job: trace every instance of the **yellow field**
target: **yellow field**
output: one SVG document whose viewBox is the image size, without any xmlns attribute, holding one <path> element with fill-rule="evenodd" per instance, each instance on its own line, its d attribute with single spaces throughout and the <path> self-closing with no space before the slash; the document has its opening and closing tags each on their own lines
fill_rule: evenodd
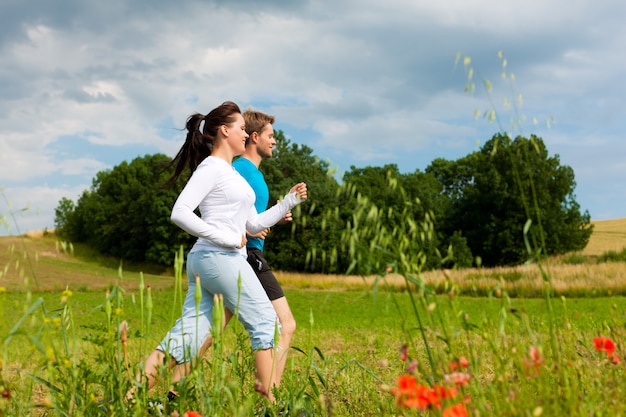
<svg viewBox="0 0 626 417">
<path fill-rule="evenodd" d="M 597 256 L 612 250 L 619 252 L 624 248 L 626 248 L 626 218 L 597 221 L 592 221 L 594 229 L 589 243 L 583 252 L 583 255 Z"/>
<path fill-rule="evenodd" d="M 546 261 L 543 266 L 544 274 L 536 264 L 518 267 L 507 267 L 484 269 L 473 268 L 460 270 L 428 271 L 423 273 L 422 277 L 428 285 L 442 286 L 446 283 L 456 285 L 464 292 L 471 291 L 475 288 L 484 290 L 499 287 L 511 294 L 540 295 L 544 287 L 544 277 L 549 277 L 552 287 L 558 293 L 577 293 L 589 295 L 594 292 L 605 295 L 626 293 L 626 265 L 622 263 L 609 263 L 573 265 L 562 264 L 559 257 Z M 377 278 L 373 276 L 366 277 L 314 274 L 284 273 L 278 272 L 277 276 L 285 287 L 306 288 L 325 290 L 348 290 L 372 287 Z M 595 226 L 589 244 L 581 254 L 589 256 L 597 256 L 611 250 L 619 252 L 626 247 L 626 218 L 612 220 L 592 221 Z M 402 288 L 406 281 L 400 276 L 390 274 L 379 284 Z"/>
</svg>

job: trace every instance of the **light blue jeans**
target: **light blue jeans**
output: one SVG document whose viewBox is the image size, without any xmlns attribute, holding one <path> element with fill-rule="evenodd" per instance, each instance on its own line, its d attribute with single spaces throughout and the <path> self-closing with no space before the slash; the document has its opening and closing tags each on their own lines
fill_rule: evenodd
<svg viewBox="0 0 626 417">
<path fill-rule="evenodd" d="M 271 303 L 259 280 L 245 258 L 240 252 L 197 251 L 188 254 L 186 263 L 188 282 L 188 289 L 180 317 L 156 349 L 170 354 L 179 363 L 187 362 L 196 356 L 199 349 L 210 334 L 212 318 L 213 298 L 214 294 L 223 294 L 224 306 L 234 313 L 238 310 L 238 318 L 249 334 L 253 350 L 273 348 L 277 322 L 277 316 Z M 197 315 L 194 295 L 196 288 L 196 274 L 199 274 L 202 293 L 202 297 Z M 239 293 L 238 282 L 241 276 L 241 290 Z"/>
</svg>

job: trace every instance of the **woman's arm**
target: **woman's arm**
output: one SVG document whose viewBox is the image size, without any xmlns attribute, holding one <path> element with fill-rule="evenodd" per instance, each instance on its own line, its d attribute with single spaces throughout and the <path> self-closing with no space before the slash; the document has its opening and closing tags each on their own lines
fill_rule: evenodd
<svg viewBox="0 0 626 417">
<path fill-rule="evenodd" d="M 201 165 L 194 173 L 178 197 L 172 210 L 171 219 L 174 223 L 191 235 L 209 240 L 217 245 L 229 248 L 238 248 L 241 243 L 242 238 L 240 234 L 231 232 L 226 228 L 217 228 L 208 224 L 194 212 L 202 201 L 216 186 L 216 176 L 214 171 Z"/>
<path fill-rule="evenodd" d="M 285 197 L 284 199 L 269 209 L 261 213 L 257 213 L 253 206 L 250 210 L 246 226 L 246 230 L 250 233 L 254 234 L 274 225 L 278 222 L 283 219 L 286 214 L 294 207 L 307 199 L 307 189 L 305 183 L 300 183 L 295 185 Z"/>
</svg>

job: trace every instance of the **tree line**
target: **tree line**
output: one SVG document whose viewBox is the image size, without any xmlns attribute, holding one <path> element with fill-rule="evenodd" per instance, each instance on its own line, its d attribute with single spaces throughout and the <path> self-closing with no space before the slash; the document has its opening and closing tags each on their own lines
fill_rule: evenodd
<svg viewBox="0 0 626 417">
<path fill-rule="evenodd" d="M 271 203 L 283 197 L 293 183 L 306 180 L 311 200 L 294 208 L 294 223 L 274 227 L 267 237 L 265 249 L 268 261 L 276 270 L 364 274 L 378 273 L 400 261 L 406 271 L 451 267 L 515 265 L 541 256 L 560 254 L 585 249 L 592 231 L 589 212 L 583 213 L 575 199 L 575 177 L 572 168 L 561 164 L 558 155 L 550 156 L 542 139 L 536 136 L 511 138 L 497 133 L 478 150 L 456 160 L 435 159 L 423 172 L 401 173 L 395 164 L 361 168 L 353 166 L 337 181 L 328 162 L 314 155 L 310 147 L 289 142 L 282 131 L 276 131 L 275 157 L 261 163 L 261 169 L 269 186 Z M 90 188 L 82 193 L 76 202 L 63 197 L 55 210 L 55 225 L 57 234 L 68 241 L 85 243 L 102 253 L 124 260 L 171 265 L 178 247 L 190 248 L 195 239 L 169 221 L 170 209 L 188 177 L 183 176 L 174 184 L 165 186 L 172 173 L 168 156 L 154 153 L 97 173 Z"/>
</svg>

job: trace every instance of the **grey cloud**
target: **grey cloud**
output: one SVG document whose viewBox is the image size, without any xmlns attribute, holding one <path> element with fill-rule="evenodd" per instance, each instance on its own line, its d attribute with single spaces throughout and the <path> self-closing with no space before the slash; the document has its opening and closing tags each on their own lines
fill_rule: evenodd
<svg viewBox="0 0 626 417">
<path fill-rule="evenodd" d="M 102 93 L 90 94 L 82 90 L 66 90 L 63 94 L 64 99 L 75 101 L 79 103 L 111 103 L 116 101 L 115 97 L 110 94 L 106 93 Z"/>
</svg>

